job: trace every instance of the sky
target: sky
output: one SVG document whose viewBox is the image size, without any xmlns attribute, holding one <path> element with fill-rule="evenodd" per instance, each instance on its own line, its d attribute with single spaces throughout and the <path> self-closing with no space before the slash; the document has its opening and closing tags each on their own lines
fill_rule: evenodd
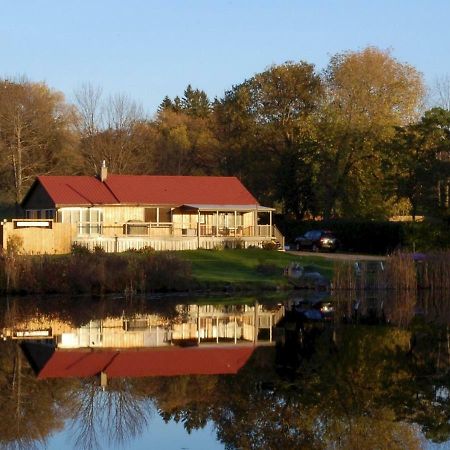
<svg viewBox="0 0 450 450">
<path fill-rule="evenodd" d="M 450 75 L 450 0 L 442 0 L 214 0 L 0 0 L 0 77 L 12 78 L 24 76 L 31 81 L 46 82 L 48 86 L 65 94 L 67 101 L 74 102 L 74 93 L 85 82 L 101 88 L 105 96 L 123 94 L 142 105 L 150 117 L 165 96 L 182 96 L 187 85 L 204 90 L 210 98 L 221 97 L 226 90 L 274 64 L 302 60 L 314 64 L 318 70 L 324 69 L 333 54 L 350 50 L 357 51 L 369 46 L 390 50 L 396 59 L 410 64 L 423 73 L 426 83 L 432 86 L 437 78 Z"/>
</svg>

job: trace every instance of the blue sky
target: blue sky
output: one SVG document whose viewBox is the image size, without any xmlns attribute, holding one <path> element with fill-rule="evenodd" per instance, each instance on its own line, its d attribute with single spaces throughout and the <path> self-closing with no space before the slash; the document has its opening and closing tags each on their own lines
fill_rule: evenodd
<svg viewBox="0 0 450 450">
<path fill-rule="evenodd" d="M 450 15 L 450 1 L 446 0 L 296 0 L 242 0 L 238 1 L 204 0 L 153 1 L 149 0 L 15 0 L 3 0 L 0 12 L 0 76 L 11 77 L 24 75 L 32 81 L 45 81 L 51 88 L 62 91 L 71 102 L 75 91 L 84 81 L 102 87 L 105 94 L 123 93 L 142 104 L 147 113 L 152 114 L 164 96 L 182 95 L 187 83 L 205 90 L 210 97 L 222 96 L 225 90 L 271 65 L 290 60 L 305 60 L 323 69 L 332 54 L 348 50 L 358 50 L 370 45 L 385 49 L 390 48 L 394 57 L 403 62 L 408 62 L 423 73 L 427 83 L 432 84 L 437 77 L 450 75 L 450 33 L 448 23 Z"/>
</svg>

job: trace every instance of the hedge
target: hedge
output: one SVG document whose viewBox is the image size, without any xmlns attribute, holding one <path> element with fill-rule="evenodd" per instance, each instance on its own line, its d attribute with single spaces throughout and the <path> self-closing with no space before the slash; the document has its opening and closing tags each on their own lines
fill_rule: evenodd
<svg viewBox="0 0 450 450">
<path fill-rule="evenodd" d="M 446 249 L 450 248 L 450 227 L 447 223 L 430 221 L 418 222 L 363 221 L 359 220 L 299 221 L 287 220 L 282 217 L 276 217 L 276 223 L 281 232 L 285 235 L 287 245 L 293 244 L 295 237 L 303 235 L 307 231 L 315 229 L 323 229 L 333 231 L 341 243 L 341 250 L 350 252 L 385 255 L 398 249 L 423 252 L 431 250 Z"/>
</svg>

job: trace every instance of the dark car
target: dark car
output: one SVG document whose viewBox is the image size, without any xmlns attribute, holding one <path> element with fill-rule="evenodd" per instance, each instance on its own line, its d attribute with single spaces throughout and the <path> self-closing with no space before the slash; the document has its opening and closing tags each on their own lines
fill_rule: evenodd
<svg viewBox="0 0 450 450">
<path fill-rule="evenodd" d="M 330 231 L 322 230 L 313 230 L 309 231 L 302 236 L 295 239 L 295 245 L 297 250 L 327 251 L 335 251 L 338 246 L 338 241 L 334 234 Z"/>
<path fill-rule="evenodd" d="M 304 321 L 328 321 L 333 319 L 334 312 L 334 308 L 333 304 L 329 301 L 324 301 L 310 302 L 306 301 L 300 302 L 294 305 L 293 311 L 296 316 Z"/>
</svg>

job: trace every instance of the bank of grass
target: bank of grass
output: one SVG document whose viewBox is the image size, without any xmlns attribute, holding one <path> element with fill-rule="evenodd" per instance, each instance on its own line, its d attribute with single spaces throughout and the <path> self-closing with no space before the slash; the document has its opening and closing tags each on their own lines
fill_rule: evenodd
<svg viewBox="0 0 450 450">
<path fill-rule="evenodd" d="M 232 288 L 247 290 L 253 288 L 271 289 L 288 287 L 288 283 L 282 271 L 292 262 L 297 262 L 321 273 L 331 279 L 333 271 L 333 262 L 323 258 L 314 256 L 298 256 L 282 252 L 256 249 L 248 249 L 244 250 L 232 249 L 219 251 L 201 250 L 179 252 L 180 256 L 191 264 L 193 278 L 199 286 L 207 289 Z"/>
<path fill-rule="evenodd" d="M 123 253 L 109 254 L 101 252 L 92 253 L 85 249 L 76 249 L 75 253 L 68 255 L 52 255 L 32 256 L 20 255 L 11 251 L 0 253 L 0 292 L 16 294 L 87 294 L 102 295 L 112 293 L 199 292 L 221 292 L 258 291 L 288 288 L 288 281 L 283 275 L 283 269 L 294 261 L 321 273 L 331 278 L 332 267 L 330 262 L 317 257 L 296 256 L 274 251 L 256 249 L 212 251 L 202 250 L 179 252 L 132 251 Z"/>
</svg>

